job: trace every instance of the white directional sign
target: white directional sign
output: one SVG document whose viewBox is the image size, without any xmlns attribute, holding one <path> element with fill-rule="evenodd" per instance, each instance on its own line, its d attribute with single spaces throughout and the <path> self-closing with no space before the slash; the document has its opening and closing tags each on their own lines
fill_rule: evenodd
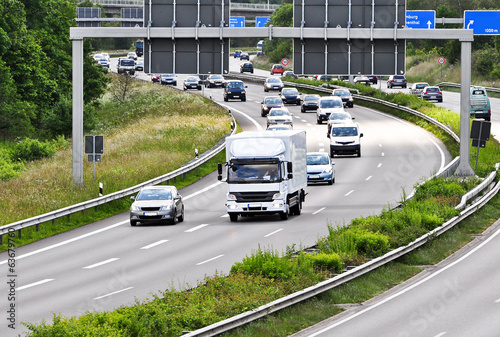
<svg viewBox="0 0 500 337">
<path fill-rule="evenodd" d="M 418 10 L 408 11 L 407 9 L 406 14 L 406 22 L 405 24 L 407 28 L 416 29 L 435 29 L 435 11 L 429 10 L 430 11 Z"/>
<path fill-rule="evenodd" d="M 464 11 L 464 29 L 474 29 L 474 35 L 500 35 L 500 11 Z"/>
</svg>

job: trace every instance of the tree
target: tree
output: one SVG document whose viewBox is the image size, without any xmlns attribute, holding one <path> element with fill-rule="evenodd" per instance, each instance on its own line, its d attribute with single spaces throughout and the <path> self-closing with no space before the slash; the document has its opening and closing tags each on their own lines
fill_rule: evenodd
<svg viewBox="0 0 500 337">
<path fill-rule="evenodd" d="M 263 50 L 268 56 L 272 62 L 278 62 L 284 58 L 290 58 L 292 55 L 292 39 L 286 38 L 277 38 L 265 41 L 263 46 Z M 278 27 L 291 27 L 293 24 L 293 4 L 285 4 L 276 10 L 275 10 L 268 24 Z"/>
</svg>

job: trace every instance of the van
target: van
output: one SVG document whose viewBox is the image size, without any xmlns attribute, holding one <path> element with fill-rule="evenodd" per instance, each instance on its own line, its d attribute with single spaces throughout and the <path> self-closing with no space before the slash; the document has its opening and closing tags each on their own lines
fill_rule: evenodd
<svg viewBox="0 0 500 337">
<path fill-rule="evenodd" d="M 257 45 L 257 49 L 262 49 L 264 41 L 265 40 L 261 40 L 259 41 L 258 41 Z"/>
<path fill-rule="evenodd" d="M 330 138 L 330 155 L 332 158 L 336 155 L 353 154 L 360 158 L 361 154 L 360 138 L 363 137 L 363 133 L 360 133 L 359 126 L 358 124 L 353 122 L 354 123 L 337 124 L 333 124 L 327 138 Z"/>
</svg>

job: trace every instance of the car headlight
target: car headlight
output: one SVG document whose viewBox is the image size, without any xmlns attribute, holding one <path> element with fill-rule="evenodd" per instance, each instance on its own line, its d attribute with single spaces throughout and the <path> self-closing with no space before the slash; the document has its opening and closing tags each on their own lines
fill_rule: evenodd
<svg viewBox="0 0 500 337">
<path fill-rule="evenodd" d="M 170 203 L 169 205 L 165 205 L 160 208 L 160 210 L 168 210 L 172 209 L 172 205 Z"/>
<path fill-rule="evenodd" d="M 140 211 L 140 208 L 138 206 L 132 205 L 130 209 L 132 211 Z"/>
<path fill-rule="evenodd" d="M 322 172 L 325 173 L 331 173 L 332 172 L 332 168 L 330 167 L 331 168 L 327 168 Z"/>
</svg>

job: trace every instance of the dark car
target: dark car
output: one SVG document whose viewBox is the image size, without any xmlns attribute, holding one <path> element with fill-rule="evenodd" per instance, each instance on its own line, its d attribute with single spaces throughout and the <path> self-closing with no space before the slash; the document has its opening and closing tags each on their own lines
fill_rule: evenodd
<svg viewBox="0 0 500 337">
<path fill-rule="evenodd" d="M 270 90 L 276 90 L 280 91 L 283 89 L 284 85 L 280 78 L 276 78 L 270 77 L 271 78 L 267 78 L 264 83 L 264 92 L 268 92 Z"/>
<path fill-rule="evenodd" d="M 332 93 L 333 96 L 338 96 L 341 98 L 344 105 L 344 107 L 348 107 L 352 108 L 353 106 L 353 98 L 349 90 L 347 89 L 334 89 Z"/>
<path fill-rule="evenodd" d="M 274 64 L 271 69 L 270 73 L 271 75 L 278 74 L 282 75 L 283 74 L 285 70 L 283 65 L 279 64 Z"/>
<path fill-rule="evenodd" d="M 387 83 L 387 88 L 392 88 L 396 86 L 399 86 L 403 88 L 407 88 L 407 81 L 404 75 L 391 75 L 388 80 Z"/>
<path fill-rule="evenodd" d="M 252 63 L 248 62 L 247 62 L 240 64 L 240 73 L 247 72 L 253 73 L 254 72 L 254 68 Z"/>
<path fill-rule="evenodd" d="M 133 195 L 130 199 L 134 201 L 130 209 L 130 222 L 131 226 L 135 226 L 139 223 L 165 222 L 167 221 L 173 224 L 184 221 L 184 206 L 182 197 L 175 186 L 157 185 L 159 186 L 148 186 L 141 189 L 135 198 Z"/>
<path fill-rule="evenodd" d="M 285 71 L 282 76 L 285 77 L 289 77 L 294 79 L 298 79 L 298 76 L 292 71 Z"/>
<path fill-rule="evenodd" d="M 316 75 L 315 74 L 314 79 L 318 81 L 328 82 L 333 80 L 333 77 L 330 75 Z"/>
<path fill-rule="evenodd" d="M 423 89 L 421 97 L 425 100 L 437 100 L 438 102 L 442 102 L 443 100 L 442 92 L 438 86 L 428 86 Z"/>
<path fill-rule="evenodd" d="M 212 75 L 208 76 L 205 82 L 205 87 L 210 87 L 208 88 L 217 87 L 223 87 L 225 83 L 225 80 L 223 76 L 214 74 L 215 75 Z"/>
<path fill-rule="evenodd" d="M 245 52 L 242 52 L 240 55 L 240 60 L 250 60 L 249 54 Z"/>
<path fill-rule="evenodd" d="M 283 88 L 280 93 L 281 98 L 284 104 L 293 104 L 300 105 L 301 103 L 301 93 L 295 88 Z"/>
<path fill-rule="evenodd" d="M 378 77 L 374 75 L 369 75 L 367 76 L 369 80 L 370 80 L 372 84 L 378 84 Z"/>
<path fill-rule="evenodd" d="M 223 95 L 226 102 L 230 99 L 239 99 L 244 102 L 245 100 L 246 102 L 246 91 L 245 89 L 246 87 L 242 81 L 238 80 L 230 80 L 225 83 L 224 88 L 224 93 Z"/>
<path fill-rule="evenodd" d="M 261 103 L 261 116 L 264 117 L 268 115 L 269 111 L 273 108 L 283 107 L 284 106 L 282 101 L 280 97 L 276 96 L 266 96 L 262 102 Z"/>
<path fill-rule="evenodd" d="M 315 110 L 317 109 L 319 104 L 320 96 L 316 94 L 308 94 L 303 97 L 301 108 L 301 112 L 305 112 L 308 110 Z"/>
<path fill-rule="evenodd" d="M 197 76 L 189 76 L 184 80 L 183 85 L 183 89 L 185 90 L 190 89 L 194 89 L 201 90 L 202 88 L 201 81 L 199 77 Z"/>
</svg>

